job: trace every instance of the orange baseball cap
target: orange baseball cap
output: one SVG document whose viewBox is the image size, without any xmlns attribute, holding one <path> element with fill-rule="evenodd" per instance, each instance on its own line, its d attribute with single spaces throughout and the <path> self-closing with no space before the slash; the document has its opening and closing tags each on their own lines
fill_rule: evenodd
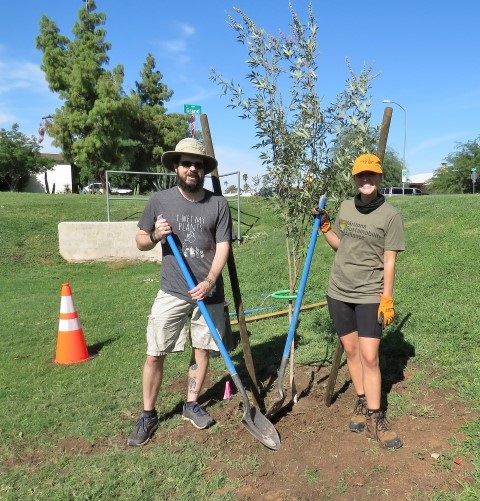
<svg viewBox="0 0 480 501">
<path fill-rule="evenodd" d="M 352 175 L 354 176 L 362 172 L 366 171 L 375 172 L 373 173 L 383 174 L 382 166 L 380 159 L 376 155 L 372 154 L 362 154 L 355 160 L 353 166 L 352 171 Z"/>
</svg>

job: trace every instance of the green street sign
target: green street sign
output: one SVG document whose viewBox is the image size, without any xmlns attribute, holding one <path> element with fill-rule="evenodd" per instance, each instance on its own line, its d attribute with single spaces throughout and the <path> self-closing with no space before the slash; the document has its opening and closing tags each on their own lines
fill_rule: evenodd
<svg viewBox="0 0 480 501">
<path fill-rule="evenodd" d="M 184 113 L 187 114 L 201 114 L 201 106 L 199 105 L 195 105 L 185 104 L 184 107 Z"/>
<path fill-rule="evenodd" d="M 477 170 L 477 168 L 476 167 L 472 167 L 470 170 L 472 171 L 470 172 L 476 172 Z"/>
</svg>

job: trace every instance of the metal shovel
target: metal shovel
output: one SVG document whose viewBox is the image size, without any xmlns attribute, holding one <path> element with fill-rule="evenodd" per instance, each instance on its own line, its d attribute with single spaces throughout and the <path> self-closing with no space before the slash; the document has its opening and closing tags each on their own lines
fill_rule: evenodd
<svg viewBox="0 0 480 501">
<path fill-rule="evenodd" d="M 278 376 L 278 397 L 266 414 L 270 418 L 279 411 L 282 406 L 286 396 L 283 390 L 283 380 L 291 346 L 296 328 L 303 298 L 310 267 L 321 221 L 321 217 L 318 213 L 314 218 L 314 223 L 307 253 L 305 260 L 304 267 L 300 281 L 295 302 L 294 309 L 287 336 Z M 326 195 L 321 195 L 319 202 L 318 207 L 324 209 L 326 202 Z"/>
<path fill-rule="evenodd" d="M 255 407 L 251 407 L 245 390 L 235 368 L 211 317 L 203 301 L 196 301 L 218 347 L 233 381 L 242 397 L 245 410 L 242 419 L 242 423 L 249 432 L 264 445 L 269 448 L 277 451 L 281 447 L 280 439 L 276 430 L 270 421 L 259 411 Z M 166 237 L 172 251 L 187 283 L 192 290 L 196 285 L 189 271 L 182 255 L 176 245 L 172 235 L 171 234 Z"/>
</svg>

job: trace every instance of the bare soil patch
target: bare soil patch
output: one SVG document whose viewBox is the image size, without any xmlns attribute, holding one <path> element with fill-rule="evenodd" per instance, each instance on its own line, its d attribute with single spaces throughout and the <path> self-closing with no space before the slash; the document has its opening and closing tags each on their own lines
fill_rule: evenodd
<svg viewBox="0 0 480 501">
<path fill-rule="evenodd" d="M 285 405 L 271 420 L 281 437 L 281 448 L 275 452 L 267 448 L 251 435 L 241 423 L 243 408 L 241 397 L 232 385 L 233 394 L 229 400 L 223 400 L 225 384 L 229 376 L 214 384 L 208 378 L 200 402 L 217 421 L 210 430 L 196 430 L 190 423 L 179 420 L 177 426 L 160 426 L 147 447 L 153 447 L 157 444 L 169 444 L 173 454 L 179 442 L 189 438 L 216 452 L 214 459 L 206 460 L 205 476 L 212 476 L 223 470 L 230 479 L 218 495 L 227 494 L 239 501 L 259 500 L 276 501 L 359 500 L 388 499 L 429 500 L 436 491 L 460 492 L 464 485 L 473 482 L 471 458 L 456 455 L 456 444 L 464 440 L 460 428 L 475 417 L 469 409 L 453 395 L 428 386 L 427 382 L 409 398 L 414 399 L 416 412 L 392 420 L 391 425 L 403 439 L 405 445 L 397 451 L 385 450 L 364 435 L 348 432 L 347 425 L 356 399 L 345 365 L 340 368 L 334 403 L 328 408 L 323 402 L 329 367 L 299 366 L 295 367 L 295 380 L 298 393 L 302 396 L 294 406 L 291 401 L 288 374 L 283 381 L 287 394 Z M 92 444 L 79 437 L 67 437 L 59 442 L 57 450 L 61 454 L 102 454 L 108 452 L 113 441 Z M 33 452 L 19 451 L 16 462 L 33 465 L 40 464 L 52 453 L 40 449 Z M 411 392 L 407 377 L 415 371 L 410 369 L 403 380 L 392 384 L 387 381 L 388 390 L 398 393 Z M 185 380 L 181 378 L 168 384 L 165 389 L 185 394 Z M 167 419 L 180 414 L 180 406 L 160 418 Z M 119 435 L 115 443 L 128 449 L 125 436 Z M 267 398 L 266 406 L 272 403 L 277 394 L 274 390 Z M 272 384 L 271 375 L 263 383 Z"/>
<path fill-rule="evenodd" d="M 345 365 L 340 370 L 337 382 L 347 381 L 331 406 L 327 408 L 323 401 L 325 386 L 330 368 L 300 366 L 295 369 L 295 379 L 298 393 L 307 393 L 294 405 L 290 402 L 288 374 L 283 384 L 288 393 L 285 406 L 272 420 L 281 438 L 281 448 L 277 451 L 269 450 L 251 435 L 240 422 L 243 413 L 241 396 L 235 394 L 221 405 L 209 406 L 213 401 L 222 399 L 226 379 L 206 391 L 201 401 L 205 404 L 220 430 L 212 431 L 196 430 L 186 421 L 171 431 L 160 426 L 152 441 L 175 443 L 175 439 L 188 435 L 195 440 L 219 451 L 215 460 L 208 463 L 207 475 L 212 475 L 220 470 L 226 471 L 231 481 L 221 492 L 232 492 L 236 500 L 255 500 L 260 499 L 272 501 L 289 500 L 349 499 L 356 500 L 385 498 L 392 499 L 430 499 L 435 491 L 459 492 L 465 484 L 470 483 L 472 467 L 469 458 L 455 456 L 455 444 L 462 441 L 461 427 L 473 417 L 470 411 L 452 395 L 423 385 L 421 391 L 414 394 L 416 413 L 393 419 L 390 424 L 404 440 L 404 447 L 395 451 L 385 450 L 364 435 L 347 431 L 347 425 L 356 399 Z M 400 393 L 408 391 L 407 380 L 389 385 L 389 390 Z M 185 381 L 178 381 L 168 386 L 182 391 Z"/>
</svg>

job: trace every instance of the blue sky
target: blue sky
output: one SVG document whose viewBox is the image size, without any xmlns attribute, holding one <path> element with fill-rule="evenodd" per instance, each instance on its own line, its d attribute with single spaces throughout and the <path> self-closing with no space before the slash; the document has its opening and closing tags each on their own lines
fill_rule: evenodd
<svg viewBox="0 0 480 501">
<path fill-rule="evenodd" d="M 434 171 L 458 145 L 477 138 L 480 134 L 480 54 L 478 38 L 478 20 L 480 16 L 480 2 L 473 0 L 433 2 L 414 0 L 398 2 L 313 0 L 312 5 L 319 28 L 318 88 L 327 105 L 341 91 L 348 75 L 345 60 L 347 56 L 357 74 L 365 66 L 372 65 L 378 76 L 373 82 L 371 92 L 373 123 L 381 123 L 386 98 L 399 103 L 406 111 L 394 104 L 388 143 L 402 160 L 406 117 L 406 163 L 410 175 Z M 106 38 L 112 45 L 110 65 L 124 64 L 126 89 L 133 87 L 148 52 L 153 54 L 164 83 L 175 93 L 167 105 L 168 112 L 183 112 L 185 104 L 201 105 L 203 113 L 207 114 L 220 174 L 239 171 L 251 177 L 264 172 L 257 150 L 251 149 L 255 141 L 254 122 L 239 119 L 237 111 L 227 108 L 228 98 L 219 96 L 220 88 L 209 79 L 212 66 L 225 77 L 246 86 L 246 52 L 227 23 L 227 13 L 234 14 L 233 7 L 239 7 L 259 26 L 274 34 L 281 30 L 287 32 L 291 18 L 288 0 L 241 0 L 171 1 L 145 0 L 138 2 L 111 0 L 96 0 L 97 10 L 107 13 Z M 42 53 L 34 47 L 41 16 L 46 15 L 55 21 L 62 34 L 72 38 L 71 31 L 79 9 L 85 7 L 85 0 L 18 0 L 2 4 L 0 23 L 0 127 L 8 129 L 17 121 L 23 134 L 36 135 L 42 117 L 51 113 L 61 104 L 54 93 L 49 91 L 40 67 Z M 307 0 L 292 0 L 293 7 L 303 22 L 307 22 Z M 42 152 L 56 152 L 47 137 L 42 144 Z"/>
</svg>

